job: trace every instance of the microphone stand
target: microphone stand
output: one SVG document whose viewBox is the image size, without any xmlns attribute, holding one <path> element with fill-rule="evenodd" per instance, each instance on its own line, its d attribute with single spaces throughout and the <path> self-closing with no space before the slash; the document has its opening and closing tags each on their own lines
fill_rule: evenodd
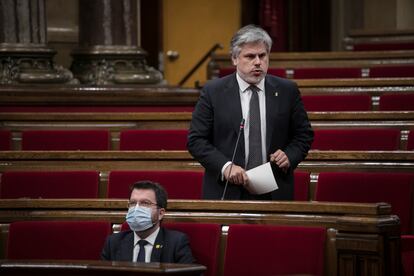
<svg viewBox="0 0 414 276">
<path fill-rule="evenodd" d="M 229 172 L 228 176 L 230 176 L 232 169 L 235 156 L 237 149 L 237 148 L 241 134 L 242 130 L 244 129 L 245 119 L 243 118 L 240 124 L 240 126 L 237 138 L 235 145 L 235 147 L 233 153 L 229 170 Z M 224 190 L 222 195 L 221 200 L 225 200 L 224 199 L 228 185 L 229 180 L 226 176 L 226 180 Z"/>
</svg>

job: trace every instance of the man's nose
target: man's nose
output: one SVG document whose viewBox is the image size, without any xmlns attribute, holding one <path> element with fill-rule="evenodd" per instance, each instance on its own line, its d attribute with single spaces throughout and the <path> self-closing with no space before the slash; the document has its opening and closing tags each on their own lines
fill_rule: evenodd
<svg viewBox="0 0 414 276">
<path fill-rule="evenodd" d="M 254 64 L 260 64 L 261 62 L 260 58 L 257 54 L 254 59 Z"/>
</svg>

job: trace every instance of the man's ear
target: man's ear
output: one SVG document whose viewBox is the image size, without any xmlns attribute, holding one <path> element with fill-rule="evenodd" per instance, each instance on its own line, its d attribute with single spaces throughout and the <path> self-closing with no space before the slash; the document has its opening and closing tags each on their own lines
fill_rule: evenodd
<svg viewBox="0 0 414 276">
<path fill-rule="evenodd" d="M 237 64 L 237 58 L 233 57 L 231 58 L 232 60 L 232 62 L 235 67 Z"/>
<path fill-rule="evenodd" d="M 164 208 L 160 208 L 159 211 L 159 220 L 161 221 L 162 220 L 166 210 Z"/>
</svg>

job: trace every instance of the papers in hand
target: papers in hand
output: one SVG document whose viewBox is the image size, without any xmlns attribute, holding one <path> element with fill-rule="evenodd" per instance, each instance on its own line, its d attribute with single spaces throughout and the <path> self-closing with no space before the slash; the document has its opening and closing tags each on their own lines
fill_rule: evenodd
<svg viewBox="0 0 414 276">
<path fill-rule="evenodd" d="M 271 166 L 269 162 L 254 168 L 247 171 L 246 172 L 249 178 L 249 183 L 244 187 L 252 194 L 262 194 L 270 192 L 278 189 L 277 183 L 273 174 Z"/>
</svg>

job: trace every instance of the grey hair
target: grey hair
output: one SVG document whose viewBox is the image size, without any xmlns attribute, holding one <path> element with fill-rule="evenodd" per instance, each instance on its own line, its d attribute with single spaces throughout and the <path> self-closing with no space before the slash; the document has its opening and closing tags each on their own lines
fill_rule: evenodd
<svg viewBox="0 0 414 276">
<path fill-rule="evenodd" d="M 248 43 L 252 43 L 263 42 L 265 45 L 269 54 L 272 46 L 272 40 L 268 33 L 263 29 L 257 26 L 253 25 L 247 25 L 238 30 L 232 38 L 230 44 L 230 49 L 232 58 L 236 58 L 240 53 L 242 45 Z"/>
</svg>

